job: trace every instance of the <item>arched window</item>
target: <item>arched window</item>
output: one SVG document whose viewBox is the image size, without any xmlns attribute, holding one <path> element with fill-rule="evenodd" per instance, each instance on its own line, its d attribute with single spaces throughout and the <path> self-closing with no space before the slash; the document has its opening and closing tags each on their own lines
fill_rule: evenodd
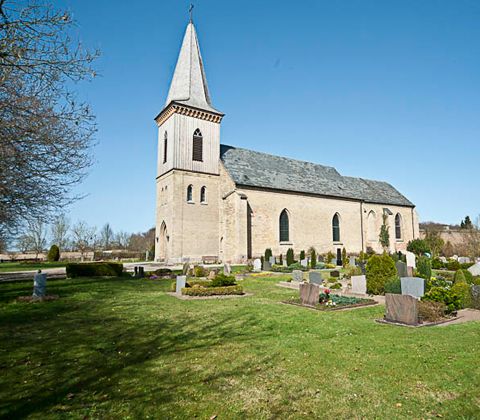
<svg viewBox="0 0 480 420">
<path fill-rule="evenodd" d="M 167 161 L 167 154 L 168 140 L 168 136 L 167 131 L 165 131 L 164 136 L 164 146 L 163 163 L 166 163 Z"/>
<path fill-rule="evenodd" d="M 202 186 L 200 192 L 200 202 L 202 203 L 206 203 L 206 187 L 204 186 Z"/>
<path fill-rule="evenodd" d="M 338 213 L 336 213 L 333 217 L 332 223 L 333 239 L 334 242 L 340 242 L 340 222 Z"/>
<path fill-rule="evenodd" d="M 193 161 L 198 161 L 202 162 L 203 160 L 203 137 L 201 131 L 197 128 L 194 133 L 193 136 L 193 157 L 192 155 Z"/>
<path fill-rule="evenodd" d="M 402 238 L 402 228 L 401 223 L 402 225 L 401 217 L 399 213 L 397 213 L 395 217 L 395 236 L 397 240 L 403 239 Z"/>
<path fill-rule="evenodd" d="M 279 220 L 279 232 L 280 242 L 284 242 L 289 241 L 289 219 L 287 211 L 285 209 L 281 212 Z"/>
<path fill-rule="evenodd" d="M 190 184 L 187 188 L 187 202 L 193 202 L 193 186 L 191 185 Z"/>
</svg>

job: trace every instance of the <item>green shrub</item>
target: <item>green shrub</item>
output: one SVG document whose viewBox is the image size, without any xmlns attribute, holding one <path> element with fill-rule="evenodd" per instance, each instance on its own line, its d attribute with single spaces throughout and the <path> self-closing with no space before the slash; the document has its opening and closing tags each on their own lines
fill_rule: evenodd
<svg viewBox="0 0 480 420">
<path fill-rule="evenodd" d="M 424 254 L 426 253 L 430 253 L 430 249 L 428 245 L 425 240 L 419 239 L 415 239 L 410 241 L 409 241 L 407 245 L 407 250 L 414 253 L 419 256 Z"/>
<path fill-rule="evenodd" d="M 400 294 L 401 294 L 401 282 L 400 278 L 397 276 L 391 278 L 387 280 L 384 287 L 385 291 L 385 293 Z"/>
<path fill-rule="evenodd" d="M 273 272 L 278 272 L 289 273 L 293 270 L 288 267 L 281 265 L 272 265 L 271 270 Z"/>
<path fill-rule="evenodd" d="M 204 277 L 208 274 L 207 273 L 204 267 L 200 266 L 195 266 L 193 270 L 193 273 L 195 277 Z"/>
<path fill-rule="evenodd" d="M 466 278 L 464 273 L 463 270 L 459 269 L 460 270 L 456 271 L 454 278 L 454 284 L 464 282 L 462 283 L 466 283 Z"/>
<path fill-rule="evenodd" d="M 268 262 L 273 255 L 272 252 L 273 251 L 269 248 L 267 248 L 264 253 L 264 260 Z"/>
<path fill-rule="evenodd" d="M 436 322 L 440 320 L 444 317 L 445 313 L 445 306 L 443 302 L 425 301 L 418 301 L 418 309 L 419 319 L 430 322 Z"/>
<path fill-rule="evenodd" d="M 468 263 L 460 263 L 460 267 L 463 269 L 467 269 L 474 265 L 474 263 L 472 262 Z"/>
<path fill-rule="evenodd" d="M 315 249 L 313 248 L 314 247 L 310 248 L 310 267 L 313 269 L 315 269 L 317 265 L 317 257 Z"/>
<path fill-rule="evenodd" d="M 95 262 L 93 263 L 68 263 L 66 266 L 66 273 L 68 278 L 85 277 L 91 277 L 108 276 L 121 277 L 123 270 L 123 264 L 118 263 L 104 262 Z"/>
<path fill-rule="evenodd" d="M 429 258 L 424 256 L 421 256 L 417 258 L 417 273 L 419 277 L 423 278 L 427 281 L 430 281 L 432 272 L 430 259 Z"/>
<path fill-rule="evenodd" d="M 362 251 L 359 253 L 359 257 L 358 259 L 359 263 L 366 263 L 369 257 L 368 254 Z"/>
<path fill-rule="evenodd" d="M 432 269 L 436 269 L 437 270 L 445 268 L 445 266 L 443 262 L 438 258 L 433 258 L 431 264 Z"/>
<path fill-rule="evenodd" d="M 445 304 L 447 313 L 450 313 L 462 307 L 462 303 L 461 298 L 453 290 L 441 287 L 432 287 L 429 292 L 428 292 L 422 297 L 422 301 L 426 301 L 441 302 Z"/>
<path fill-rule="evenodd" d="M 288 267 L 291 271 L 295 270 L 308 271 L 308 267 L 305 267 L 300 264 L 301 263 L 296 262 L 288 266 Z"/>
<path fill-rule="evenodd" d="M 226 295 L 240 295 L 244 294 L 242 286 L 238 285 L 233 286 L 219 287 L 212 287 L 204 288 L 200 287 L 192 288 L 182 288 L 182 294 L 189 296 L 203 296 Z"/>
<path fill-rule="evenodd" d="M 292 248 L 289 248 L 287 251 L 286 256 L 287 266 L 289 266 L 293 264 L 294 262 L 294 252 Z"/>
<path fill-rule="evenodd" d="M 334 257 L 336 256 L 332 253 L 334 252 L 329 251 L 326 255 L 325 259 L 325 263 L 327 264 L 331 264 L 332 259 L 336 258 Z"/>
<path fill-rule="evenodd" d="M 454 271 L 456 271 L 460 269 L 461 267 L 460 263 L 458 261 L 454 260 L 449 260 L 446 265 L 447 270 Z"/>
<path fill-rule="evenodd" d="M 341 283 L 337 282 L 332 285 L 328 287 L 330 287 L 330 289 L 341 289 L 342 285 L 341 287 Z"/>
<path fill-rule="evenodd" d="M 459 305 L 460 305 L 458 309 L 462 308 L 466 308 L 471 306 L 471 294 L 470 285 L 469 285 L 465 282 L 457 281 L 452 287 L 450 291 L 454 295 L 458 296 L 459 300 Z"/>
<path fill-rule="evenodd" d="M 345 247 L 343 247 L 342 252 L 342 263 L 343 267 L 346 267 L 348 265 L 347 256 L 347 252 Z"/>
<path fill-rule="evenodd" d="M 154 273 L 156 276 L 163 277 L 172 276 L 172 270 L 167 268 L 162 268 L 155 270 Z"/>
<path fill-rule="evenodd" d="M 473 284 L 473 276 L 470 271 L 469 271 L 466 269 L 462 269 L 458 271 L 461 271 L 463 273 L 465 280 L 467 284 Z"/>
<path fill-rule="evenodd" d="M 196 286 L 203 287 L 211 287 L 212 285 L 212 281 L 210 280 L 201 280 L 192 278 L 188 278 L 186 283 L 186 287 L 192 287 Z"/>
<path fill-rule="evenodd" d="M 228 276 L 224 274 L 218 274 L 211 282 L 211 287 L 220 287 L 233 286 L 236 284 L 235 281 L 235 277 L 233 276 Z"/>
<path fill-rule="evenodd" d="M 370 294 L 379 295 L 384 294 L 386 282 L 397 276 L 397 272 L 394 261 L 388 254 L 384 253 L 383 255 L 373 255 L 368 261 L 366 267 L 367 291 Z"/>
<path fill-rule="evenodd" d="M 47 260 L 50 262 L 54 262 L 59 261 L 60 257 L 60 251 L 58 246 L 54 244 L 50 247 L 48 254 L 47 255 Z"/>
<path fill-rule="evenodd" d="M 362 271 L 360 267 L 356 266 L 352 266 L 348 265 L 345 270 L 345 277 L 349 279 L 353 276 L 355 276 L 362 275 Z"/>
<path fill-rule="evenodd" d="M 299 255 L 300 260 L 304 260 L 305 258 L 305 251 L 303 250 L 300 251 L 300 257 Z"/>
</svg>

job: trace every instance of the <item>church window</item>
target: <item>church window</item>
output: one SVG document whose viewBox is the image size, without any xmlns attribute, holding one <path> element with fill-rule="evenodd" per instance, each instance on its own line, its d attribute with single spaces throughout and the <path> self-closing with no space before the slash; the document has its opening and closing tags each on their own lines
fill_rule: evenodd
<svg viewBox="0 0 480 420">
<path fill-rule="evenodd" d="M 204 186 L 203 185 L 200 191 L 200 202 L 202 203 L 206 203 L 206 187 Z"/>
<path fill-rule="evenodd" d="M 279 230 L 280 242 L 284 242 L 289 241 L 289 219 L 287 211 L 285 209 L 281 212 L 279 222 Z"/>
<path fill-rule="evenodd" d="M 340 242 L 340 222 L 338 213 L 336 213 L 333 217 L 332 223 L 333 237 L 333 241 L 336 242 Z"/>
<path fill-rule="evenodd" d="M 189 185 L 187 189 L 187 202 L 193 202 L 193 186 L 191 185 Z"/>
<path fill-rule="evenodd" d="M 397 240 L 401 240 L 402 238 L 402 230 L 401 221 L 401 217 L 399 213 L 397 213 L 395 217 L 395 236 Z"/>
<path fill-rule="evenodd" d="M 201 131 L 198 129 L 196 129 L 193 135 L 193 161 L 198 161 L 202 162 L 203 160 L 203 137 Z"/>
<path fill-rule="evenodd" d="M 164 144 L 163 163 L 166 163 L 167 161 L 167 154 L 168 140 L 168 136 L 167 131 L 165 131 L 164 136 Z"/>
</svg>

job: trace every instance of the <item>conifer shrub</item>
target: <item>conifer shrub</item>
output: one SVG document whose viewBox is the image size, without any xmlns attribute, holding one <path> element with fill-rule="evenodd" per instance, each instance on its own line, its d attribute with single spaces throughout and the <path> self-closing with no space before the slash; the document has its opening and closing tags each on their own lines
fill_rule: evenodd
<svg viewBox="0 0 480 420">
<path fill-rule="evenodd" d="M 466 282 L 458 281 L 460 282 L 455 282 L 450 291 L 454 295 L 458 296 L 459 302 L 459 307 L 458 309 L 471 307 L 471 303 L 472 303 L 470 286 Z"/>
<path fill-rule="evenodd" d="M 221 273 L 217 275 L 216 275 L 214 279 L 211 282 L 210 287 L 220 287 L 233 286 L 236 284 L 234 276 L 228 276 L 222 273 Z"/>
<path fill-rule="evenodd" d="M 367 290 L 368 294 L 381 295 L 385 293 L 385 284 L 393 278 L 397 277 L 397 272 L 394 261 L 388 254 L 385 253 L 381 255 L 373 255 L 368 261 L 366 267 Z"/>
<path fill-rule="evenodd" d="M 283 265 L 283 254 L 280 254 L 279 259 L 279 264 L 282 265 Z"/>
<path fill-rule="evenodd" d="M 343 247 L 342 252 L 342 263 L 343 267 L 346 267 L 348 265 L 347 256 L 347 252 L 345 247 Z"/>
<path fill-rule="evenodd" d="M 400 294 L 401 294 L 401 282 L 400 277 L 396 276 L 386 281 L 384 288 L 385 289 L 385 293 Z"/>
<path fill-rule="evenodd" d="M 54 244 L 50 247 L 48 254 L 47 255 L 47 260 L 50 262 L 54 262 L 59 261 L 60 257 L 60 251 L 58 246 Z"/>
<path fill-rule="evenodd" d="M 424 254 L 426 253 L 430 253 L 430 249 L 426 241 L 422 239 L 416 239 L 409 241 L 407 245 L 407 250 L 414 253 L 419 256 Z"/>
<path fill-rule="evenodd" d="M 272 256 L 273 255 L 272 252 L 271 248 L 267 248 L 264 253 L 264 260 L 268 262 Z"/>
<path fill-rule="evenodd" d="M 462 271 L 463 274 L 465 278 L 466 283 L 468 284 L 472 284 L 474 283 L 474 279 L 472 273 L 466 269 L 461 269 L 458 271 Z"/>
<path fill-rule="evenodd" d="M 313 269 L 315 269 L 317 265 L 317 256 L 316 251 L 313 247 L 311 248 L 310 249 L 310 267 Z"/>
<path fill-rule="evenodd" d="M 305 258 L 305 252 L 306 251 L 302 250 L 300 252 L 300 260 L 304 260 Z"/>
<path fill-rule="evenodd" d="M 287 265 L 289 266 L 293 264 L 294 262 L 294 252 L 292 248 L 290 248 L 287 250 L 286 257 Z"/>
<path fill-rule="evenodd" d="M 460 269 L 461 268 L 461 264 L 457 261 L 455 260 L 451 260 L 447 262 L 446 266 L 447 270 L 452 271 L 456 271 Z"/>
<path fill-rule="evenodd" d="M 327 264 L 331 264 L 332 259 L 336 258 L 334 257 L 336 256 L 332 253 L 334 252 L 329 251 L 326 255 L 325 259 L 325 263 Z"/>
<path fill-rule="evenodd" d="M 460 269 L 456 271 L 454 278 L 454 284 L 461 283 L 466 283 L 466 278 L 464 273 L 463 270 Z"/>
<path fill-rule="evenodd" d="M 431 263 L 429 258 L 424 256 L 421 256 L 417 258 L 417 273 L 419 277 L 424 278 L 427 282 L 431 280 L 432 270 Z"/>
</svg>

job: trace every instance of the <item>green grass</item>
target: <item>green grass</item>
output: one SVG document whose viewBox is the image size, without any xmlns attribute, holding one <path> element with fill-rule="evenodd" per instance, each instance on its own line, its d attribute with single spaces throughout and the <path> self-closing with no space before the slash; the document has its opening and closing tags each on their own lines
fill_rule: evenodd
<svg viewBox="0 0 480 420">
<path fill-rule="evenodd" d="M 43 269 L 47 268 L 64 267 L 66 266 L 67 262 L 57 261 L 59 262 L 6 262 L 0 263 L 0 273 L 4 272 L 8 272 L 25 271 Z"/>
<path fill-rule="evenodd" d="M 253 296 L 234 299 L 182 301 L 166 294 L 170 281 L 122 279 L 83 279 L 49 282 L 48 291 L 61 297 L 57 301 L 32 304 L 15 302 L 15 297 L 31 293 L 31 282 L 0 284 L 0 417 L 9 419 L 28 418 L 208 418 L 217 414 L 218 419 L 271 418 L 432 418 L 438 415 L 447 418 L 480 418 L 480 323 L 414 329 L 378 324 L 373 321 L 383 315 L 383 306 L 336 312 L 322 312 L 280 303 L 297 293 L 274 285 L 280 279 L 250 278 L 241 283 Z"/>
</svg>

